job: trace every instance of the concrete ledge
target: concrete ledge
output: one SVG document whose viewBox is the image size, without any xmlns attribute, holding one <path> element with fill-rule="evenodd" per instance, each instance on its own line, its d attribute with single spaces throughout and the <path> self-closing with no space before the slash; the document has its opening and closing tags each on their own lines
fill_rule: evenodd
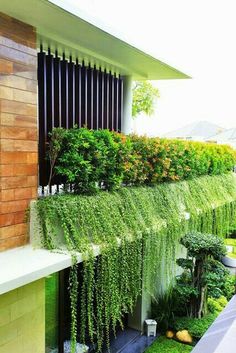
<svg viewBox="0 0 236 353">
<path fill-rule="evenodd" d="M 0 253 L 0 295 L 7 292 L 25 285 L 71 266 L 71 255 L 68 253 L 63 253 L 53 252 L 42 249 L 35 249 L 30 245 L 10 250 Z M 99 255 L 100 251 L 99 246 L 94 246 L 94 256 Z M 83 261 L 82 254 L 78 252 L 77 257 L 78 263 Z"/>
<path fill-rule="evenodd" d="M 226 257 L 225 255 L 222 259 L 222 262 L 225 266 L 233 268 L 236 268 L 236 258 L 232 258 L 226 255 Z"/>
<path fill-rule="evenodd" d="M 225 308 L 210 327 L 198 343 L 194 348 L 191 353 L 232 353 L 235 351 L 236 343 L 236 294 L 230 301 Z"/>
</svg>

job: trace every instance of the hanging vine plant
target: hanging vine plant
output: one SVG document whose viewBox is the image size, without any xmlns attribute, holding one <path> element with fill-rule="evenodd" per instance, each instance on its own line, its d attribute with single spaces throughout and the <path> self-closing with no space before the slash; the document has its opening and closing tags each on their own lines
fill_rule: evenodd
<svg viewBox="0 0 236 353">
<path fill-rule="evenodd" d="M 83 280 L 80 286 L 80 329 L 78 333 L 81 341 L 85 342 L 87 336 L 97 344 L 97 349 L 99 353 L 106 344 L 109 348 L 109 337 L 111 328 L 114 332 L 118 323 L 122 326 L 122 319 L 125 313 L 132 312 L 137 299 L 144 286 L 151 295 L 155 295 L 157 281 L 168 282 L 173 277 L 177 243 L 180 237 L 188 231 L 196 231 L 226 236 L 232 229 L 236 229 L 236 176 L 232 173 L 219 176 L 206 176 L 191 180 L 174 183 L 165 183 L 149 187 L 145 186 L 124 188 L 109 193 L 101 191 L 89 196 L 68 194 L 53 196 L 37 200 L 36 207 L 40 222 L 40 228 L 42 244 L 46 249 L 67 249 L 72 254 L 73 265 L 70 277 L 70 290 L 72 321 L 71 331 L 72 345 L 72 352 L 75 353 L 77 334 L 77 315 L 78 285 L 76 263 L 76 252 L 83 253 Z M 100 246 L 100 255 L 97 259 L 94 255 L 94 245 Z"/>
</svg>

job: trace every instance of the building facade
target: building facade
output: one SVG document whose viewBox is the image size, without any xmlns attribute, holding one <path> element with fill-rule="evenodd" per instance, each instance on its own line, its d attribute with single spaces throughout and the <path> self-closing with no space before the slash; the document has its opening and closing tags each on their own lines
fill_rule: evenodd
<svg viewBox="0 0 236 353">
<path fill-rule="evenodd" d="M 34 236 L 34 226 L 26 221 L 26 214 L 32 200 L 37 199 L 39 187 L 43 191 L 48 179 L 48 167 L 45 157 L 49 132 L 55 127 L 87 126 L 92 129 L 104 128 L 129 133 L 132 104 L 132 80 L 186 78 L 187 76 L 123 41 L 66 9 L 45 0 L 1 1 L 0 26 L 0 189 L 1 199 L 0 222 L 0 353 L 23 352 L 45 353 L 46 348 L 45 339 L 45 300 L 45 278 L 51 275 L 51 288 L 58 288 L 60 278 L 52 275 L 70 267 L 71 259 L 69 255 L 51 253 L 45 250 L 35 248 L 31 243 Z M 56 319 L 59 310 L 56 306 L 52 314 Z M 140 310 L 144 310 L 140 302 Z M 59 303 L 59 298 L 54 301 Z"/>
</svg>

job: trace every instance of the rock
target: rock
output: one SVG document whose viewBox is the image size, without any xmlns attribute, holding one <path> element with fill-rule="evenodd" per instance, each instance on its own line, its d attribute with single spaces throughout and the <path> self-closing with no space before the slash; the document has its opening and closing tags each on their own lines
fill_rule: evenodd
<svg viewBox="0 0 236 353">
<path fill-rule="evenodd" d="M 77 342 L 76 347 L 76 353 L 83 353 L 88 352 L 88 347 L 84 345 Z M 70 353 L 71 351 L 71 341 L 64 341 L 64 353 Z"/>
<path fill-rule="evenodd" d="M 172 339 L 174 336 L 174 332 L 170 330 L 167 330 L 166 333 L 166 337 Z"/>
<path fill-rule="evenodd" d="M 192 343 L 193 340 L 191 336 L 187 330 L 181 330 L 183 331 L 179 331 L 176 333 L 176 337 L 180 342 L 187 343 Z"/>
</svg>

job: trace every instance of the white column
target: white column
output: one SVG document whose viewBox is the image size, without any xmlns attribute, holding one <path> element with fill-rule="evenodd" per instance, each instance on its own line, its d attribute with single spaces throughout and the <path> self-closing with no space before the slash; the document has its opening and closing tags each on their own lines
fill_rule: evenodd
<svg viewBox="0 0 236 353">
<path fill-rule="evenodd" d="M 132 76 L 123 76 L 123 119 L 121 127 L 121 131 L 126 134 L 127 134 L 131 133 L 132 123 Z"/>
</svg>

